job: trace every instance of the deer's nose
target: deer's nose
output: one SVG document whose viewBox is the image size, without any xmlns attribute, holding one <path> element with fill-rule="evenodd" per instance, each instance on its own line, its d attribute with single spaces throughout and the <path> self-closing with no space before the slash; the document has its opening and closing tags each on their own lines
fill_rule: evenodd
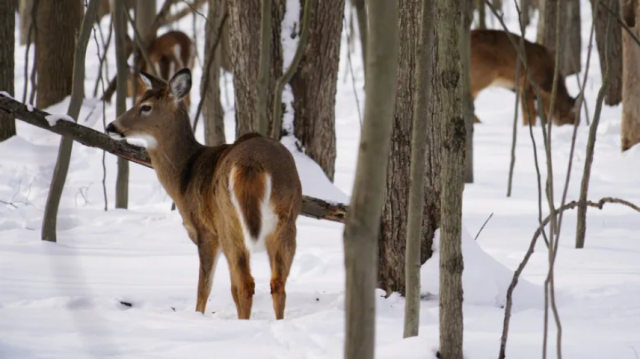
<svg viewBox="0 0 640 359">
<path fill-rule="evenodd" d="M 107 126 L 105 130 L 107 134 L 114 138 L 118 139 L 122 139 L 123 137 L 119 130 L 116 127 L 112 122 Z"/>
</svg>

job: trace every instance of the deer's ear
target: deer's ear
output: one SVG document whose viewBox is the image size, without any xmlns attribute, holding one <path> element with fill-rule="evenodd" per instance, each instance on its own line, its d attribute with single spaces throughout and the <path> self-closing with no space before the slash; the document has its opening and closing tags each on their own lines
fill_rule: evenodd
<svg viewBox="0 0 640 359">
<path fill-rule="evenodd" d="M 176 101 L 177 103 L 186 97 L 189 93 L 192 85 L 191 72 L 188 68 L 184 68 L 176 73 L 169 82 L 171 93 Z"/>
<path fill-rule="evenodd" d="M 161 88 L 166 85 L 165 84 L 164 82 L 145 72 L 141 70 L 139 70 L 141 79 L 147 88 L 148 89 L 157 89 Z"/>
</svg>

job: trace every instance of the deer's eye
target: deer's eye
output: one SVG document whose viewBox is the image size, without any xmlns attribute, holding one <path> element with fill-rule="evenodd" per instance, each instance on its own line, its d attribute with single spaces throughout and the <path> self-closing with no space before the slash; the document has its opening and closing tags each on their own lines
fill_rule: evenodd
<svg viewBox="0 0 640 359">
<path fill-rule="evenodd" d="M 145 105 L 147 104 L 143 105 L 142 105 L 140 110 L 143 115 L 147 115 L 151 112 L 152 108 L 150 105 Z"/>
</svg>

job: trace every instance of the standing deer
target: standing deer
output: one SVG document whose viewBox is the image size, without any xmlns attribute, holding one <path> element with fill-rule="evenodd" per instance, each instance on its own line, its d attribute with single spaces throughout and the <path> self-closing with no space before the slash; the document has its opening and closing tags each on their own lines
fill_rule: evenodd
<svg viewBox="0 0 640 359">
<path fill-rule="evenodd" d="M 278 141 L 252 133 L 242 136 L 233 145 L 205 146 L 198 143 L 191 129 L 189 117 L 183 101 L 191 89 L 191 73 L 189 69 L 181 69 L 167 83 L 141 71 L 141 78 L 148 88 L 136 105 L 107 126 L 106 131 L 115 138 L 141 138 L 146 140 L 148 153 L 159 180 L 178 208 L 189 237 L 197 245 L 200 263 L 196 311 L 204 313 L 209 295 L 218 256 L 222 251 L 227 259 L 231 276 L 231 290 L 239 319 L 250 319 L 255 285 L 250 269 L 250 256 L 252 252 L 266 249 L 271 265 L 271 292 L 276 319 L 283 319 L 286 299 L 285 286 L 296 250 L 296 219 L 301 209 L 302 197 L 301 185 L 294 160 L 290 152 Z"/>
<path fill-rule="evenodd" d="M 470 67 L 471 87 L 472 97 L 475 99 L 479 92 L 490 86 L 498 86 L 513 90 L 518 86 L 520 91 L 523 119 L 523 125 L 529 125 L 529 119 L 525 106 L 530 110 L 532 126 L 536 124 L 537 113 L 535 105 L 536 93 L 534 88 L 528 79 L 523 65 L 521 65 L 519 84 L 516 84 L 516 67 L 518 54 L 505 31 L 495 30 L 472 30 L 471 35 Z M 524 46 L 530 77 L 539 85 L 545 113 L 549 112 L 555 65 L 555 59 L 548 49 L 543 46 L 524 40 Z M 564 77 L 560 74 L 557 85 L 557 94 L 554 109 L 553 118 L 555 125 L 574 124 L 576 116 L 575 99 L 570 96 L 565 85 Z M 518 45 L 520 41 L 520 36 L 512 35 Z M 476 123 L 480 121 L 476 117 Z"/>
<path fill-rule="evenodd" d="M 192 69 L 195 63 L 196 47 L 189 36 L 183 32 L 179 31 L 170 31 L 154 39 L 147 50 L 149 59 L 155 68 L 157 73 L 161 79 L 167 81 L 180 69 L 185 68 Z M 136 78 L 138 82 L 136 97 L 142 96 L 145 91 L 144 83 L 138 78 Z M 144 64 L 141 70 L 151 74 L 151 68 L 147 62 L 143 61 Z M 190 106 L 190 97 L 188 94 L 184 101 L 188 109 Z M 127 46 L 131 49 L 136 45 L 128 38 Z M 132 84 L 130 81 L 129 88 L 129 93 L 133 93 Z"/>
</svg>

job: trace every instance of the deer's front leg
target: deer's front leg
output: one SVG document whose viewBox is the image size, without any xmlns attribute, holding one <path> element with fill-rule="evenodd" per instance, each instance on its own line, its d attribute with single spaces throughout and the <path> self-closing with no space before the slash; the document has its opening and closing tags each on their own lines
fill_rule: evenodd
<svg viewBox="0 0 640 359">
<path fill-rule="evenodd" d="M 212 234 L 208 234 L 198 233 L 197 243 L 200 263 L 197 296 L 196 312 L 204 313 L 211 289 L 214 274 L 220 249 L 218 241 L 216 236 Z"/>
</svg>

